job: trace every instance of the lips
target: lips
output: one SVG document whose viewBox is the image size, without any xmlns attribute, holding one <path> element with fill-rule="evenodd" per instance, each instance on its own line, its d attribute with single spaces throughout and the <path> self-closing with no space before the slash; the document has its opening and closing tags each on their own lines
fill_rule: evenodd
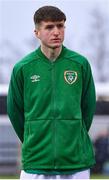
<svg viewBox="0 0 109 180">
<path fill-rule="evenodd" d="M 55 39 L 51 39 L 54 40 L 60 40 L 60 38 L 53 38 Z"/>
<path fill-rule="evenodd" d="M 51 40 L 53 41 L 61 41 L 61 39 L 57 38 L 53 39 Z"/>
</svg>

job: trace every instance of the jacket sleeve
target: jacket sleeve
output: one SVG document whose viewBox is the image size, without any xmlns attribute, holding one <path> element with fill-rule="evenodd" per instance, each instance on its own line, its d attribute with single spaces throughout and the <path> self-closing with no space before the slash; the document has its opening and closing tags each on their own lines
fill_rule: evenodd
<svg viewBox="0 0 109 180">
<path fill-rule="evenodd" d="M 13 72 L 12 73 L 10 82 L 9 87 L 7 98 L 7 112 L 11 122 L 13 126 L 16 133 L 21 141 L 22 142 L 23 142 L 24 128 L 24 111 L 23 94 L 23 80 L 21 74 L 21 72 L 20 71 L 16 73 L 16 72 L 13 68 Z"/>
<path fill-rule="evenodd" d="M 89 63 L 88 62 L 87 60 L 84 68 L 83 66 L 83 83 L 82 98 L 81 102 L 82 106 L 82 114 L 83 122 L 87 130 L 88 132 L 92 123 L 93 117 L 93 116 L 95 112 L 96 102 L 95 87 L 92 74 L 91 68 Z"/>
</svg>

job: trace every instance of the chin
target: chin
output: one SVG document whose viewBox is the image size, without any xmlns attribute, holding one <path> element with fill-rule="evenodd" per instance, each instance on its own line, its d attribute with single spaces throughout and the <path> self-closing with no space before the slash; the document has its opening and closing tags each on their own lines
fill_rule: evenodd
<svg viewBox="0 0 109 180">
<path fill-rule="evenodd" d="M 61 44 L 56 44 L 58 45 L 53 45 L 52 48 L 54 49 L 59 48 L 63 45 Z"/>
</svg>

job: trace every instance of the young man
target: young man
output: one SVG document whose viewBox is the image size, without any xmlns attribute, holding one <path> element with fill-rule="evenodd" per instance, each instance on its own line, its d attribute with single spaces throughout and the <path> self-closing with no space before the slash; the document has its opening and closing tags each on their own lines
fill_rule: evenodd
<svg viewBox="0 0 109 180">
<path fill-rule="evenodd" d="M 64 179 L 89 178 L 89 170 L 95 163 L 94 155 L 91 141 L 88 134 L 92 121 L 93 116 L 95 109 L 95 91 L 93 79 L 90 66 L 86 58 L 77 53 L 70 50 L 63 46 L 65 26 L 66 16 L 60 9 L 52 6 L 45 6 L 38 9 L 34 14 L 35 32 L 36 37 L 39 39 L 41 44 L 39 48 L 25 57 L 14 66 L 11 78 L 7 101 L 8 114 L 15 130 L 22 143 L 22 166 L 21 179 L 26 179 L 24 178 L 33 179 L 43 178 L 54 179 L 58 178 Z"/>
</svg>

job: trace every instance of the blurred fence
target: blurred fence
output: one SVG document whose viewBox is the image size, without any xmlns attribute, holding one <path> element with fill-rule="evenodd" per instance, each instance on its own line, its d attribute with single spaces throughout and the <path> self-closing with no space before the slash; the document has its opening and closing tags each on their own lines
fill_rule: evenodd
<svg viewBox="0 0 109 180">
<path fill-rule="evenodd" d="M 12 127 L 8 120 L 7 116 L 3 115 L 5 116 L 0 116 L 0 175 L 6 175 L 10 174 L 11 175 L 18 174 L 20 162 L 20 144 Z"/>
<path fill-rule="evenodd" d="M 20 170 L 20 143 L 10 122 L 7 115 L 7 108 L 6 104 L 7 98 L 7 89 L 8 87 L 0 86 L 0 175 L 15 175 L 19 174 Z M 1 88 L 3 87 L 3 89 Z"/>
</svg>

